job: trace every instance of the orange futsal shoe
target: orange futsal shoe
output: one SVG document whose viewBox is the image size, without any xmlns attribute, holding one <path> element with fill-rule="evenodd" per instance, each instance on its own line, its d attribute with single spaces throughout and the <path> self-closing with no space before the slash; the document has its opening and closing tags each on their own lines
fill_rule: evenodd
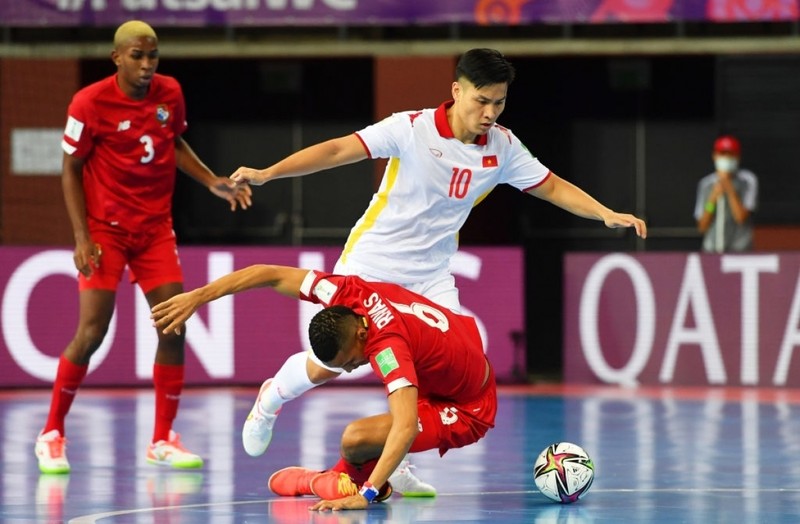
<svg viewBox="0 0 800 524">
<path fill-rule="evenodd" d="M 271 491 L 277 495 L 289 497 L 308 495 L 314 495 L 311 485 L 312 479 L 319 475 L 320 471 L 299 467 L 288 467 L 280 470 L 271 475 L 268 481 L 268 486 Z"/>
<path fill-rule="evenodd" d="M 327 471 L 319 473 L 311 479 L 310 486 L 313 494 L 325 500 L 333 500 L 358 494 L 359 490 L 358 487 L 346 473 L 333 471 Z"/>
</svg>

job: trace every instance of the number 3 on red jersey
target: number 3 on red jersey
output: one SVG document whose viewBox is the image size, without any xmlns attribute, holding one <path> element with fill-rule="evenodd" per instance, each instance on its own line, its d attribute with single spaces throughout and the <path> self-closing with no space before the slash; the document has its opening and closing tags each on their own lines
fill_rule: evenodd
<svg viewBox="0 0 800 524">
<path fill-rule="evenodd" d="M 155 151 L 153 139 L 148 135 L 144 135 L 138 140 L 143 144 L 145 153 L 140 159 L 141 164 L 146 164 L 152 161 L 155 155 Z"/>
</svg>

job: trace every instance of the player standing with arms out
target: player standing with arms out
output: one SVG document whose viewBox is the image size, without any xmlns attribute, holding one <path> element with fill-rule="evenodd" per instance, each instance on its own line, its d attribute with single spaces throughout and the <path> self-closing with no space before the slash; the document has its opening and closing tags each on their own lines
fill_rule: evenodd
<svg viewBox="0 0 800 524">
<path fill-rule="evenodd" d="M 457 313 L 460 308 L 458 290 L 447 266 L 457 249 L 457 235 L 472 209 L 498 184 L 505 183 L 584 218 L 602 221 L 608 228 L 632 227 L 640 237 L 646 237 L 646 225 L 640 218 L 610 210 L 576 186 L 558 177 L 536 159 L 511 131 L 496 123 L 506 106 L 508 89 L 516 74 L 512 65 L 495 49 L 471 49 L 459 59 L 451 89 L 452 99 L 435 108 L 397 113 L 356 133 L 310 146 L 265 169 L 239 168 L 230 178 L 239 184 L 261 185 L 271 180 L 305 175 L 371 158 L 390 158 L 383 179 L 367 210 L 351 231 L 333 273 L 358 275 L 366 280 L 397 283 Z M 284 403 L 339 375 L 342 370 L 323 364 L 313 353 L 303 352 L 291 356 L 273 378 L 266 380 L 243 428 L 243 444 L 249 455 L 258 456 L 268 448 L 277 414 Z M 430 495 L 436 492 L 410 474 L 390 479 L 396 490 L 406 495 Z"/>
<path fill-rule="evenodd" d="M 74 263 L 79 272 L 79 321 L 76 333 L 60 357 L 47 421 L 36 441 L 35 451 L 42 473 L 68 473 L 71 469 L 65 453 L 65 419 L 93 355 L 102 342 L 114 310 L 116 290 L 126 265 L 130 268 L 131 282 L 137 282 L 151 306 L 183 291 L 183 280 L 172 223 L 171 206 L 177 167 L 230 203 L 231 211 L 251 206 L 250 188 L 238 188 L 229 179 L 216 176 L 197 156 L 181 136 L 187 128 L 184 99 L 179 83 L 173 78 L 155 73 L 159 62 L 158 39 L 153 29 L 142 21 L 127 21 L 116 30 L 111 56 L 118 72 L 77 92 L 70 105 L 62 145 L 64 152 L 62 182 L 66 205 L 75 240 Z M 147 462 L 181 468 L 201 468 L 204 460 L 184 448 L 172 427 L 184 381 L 184 334 L 159 334 L 153 373 L 155 392 L 155 424 L 152 442 L 147 449 Z"/>
<path fill-rule="evenodd" d="M 178 295 L 152 309 L 154 324 L 166 333 L 181 332 L 185 321 L 202 305 L 226 295 L 266 285 L 285 295 L 323 305 L 324 309 L 313 318 L 309 326 L 309 338 L 316 358 L 328 365 L 348 372 L 369 363 L 384 385 L 388 396 L 389 412 L 356 420 L 345 428 L 341 443 L 341 459 L 329 470 L 321 472 L 298 467 L 284 468 L 271 476 L 268 483 L 271 490 L 281 496 L 315 495 L 323 498 L 311 509 L 365 509 L 369 503 L 385 500 L 393 491 L 388 479 L 407 453 L 438 449 L 441 456 L 447 451 L 475 443 L 494 426 L 497 404 L 495 377 L 484 353 L 481 338 L 473 318 L 456 314 L 396 284 L 368 282 L 356 276 L 342 276 L 283 266 L 255 265 L 234 272 L 198 289 Z"/>
</svg>

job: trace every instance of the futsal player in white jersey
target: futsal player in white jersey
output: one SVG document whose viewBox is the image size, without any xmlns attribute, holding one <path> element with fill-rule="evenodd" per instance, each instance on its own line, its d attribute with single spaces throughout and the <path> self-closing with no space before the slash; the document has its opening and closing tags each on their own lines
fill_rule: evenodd
<svg viewBox="0 0 800 524">
<path fill-rule="evenodd" d="M 452 99 L 436 108 L 398 113 L 353 134 L 310 146 L 263 170 L 241 167 L 230 176 L 238 184 L 260 185 L 274 179 L 301 176 L 371 158 L 389 158 L 382 182 L 365 213 L 353 227 L 333 273 L 354 274 L 365 279 L 397 283 L 459 313 L 460 307 L 457 288 L 447 266 L 457 249 L 457 235 L 473 207 L 498 184 L 505 183 L 584 218 L 603 221 L 610 228 L 633 227 L 639 237 L 646 238 L 646 225 L 642 219 L 609 209 L 577 187 L 557 176 L 536 159 L 513 133 L 496 122 L 505 108 L 508 88 L 515 75 L 514 67 L 498 51 L 489 49 L 472 49 L 460 57 L 451 89 Z M 274 377 L 265 381 L 243 429 L 243 445 L 251 456 L 261 455 L 268 447 L 277 414 L 284 403 L 339 375 L 343 371 L 326 366 L 309 351 L 292 355 Z M 395 491 L 408 496 L 434 496 L 436 490 L 410 473 L 404 462 L 390 479 Z"/>
</svg>

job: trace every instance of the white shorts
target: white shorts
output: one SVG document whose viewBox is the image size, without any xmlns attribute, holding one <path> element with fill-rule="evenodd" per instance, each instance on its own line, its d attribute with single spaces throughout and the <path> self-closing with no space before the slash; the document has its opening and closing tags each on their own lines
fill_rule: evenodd
<svg viewBox="0 0 800 524">
<path fill-rule="evenodd" d="M 426 282 L 404 283 L 396 283 L 407 289 L 423 296 L 435 303 L 445 307 L 456 313 L 460 313 L 459 291 L 455 286 L 455 279 L 448 271 L 442 271 Z M 356 275 L 367 281 L 382 282 L 383 280 L 362 272 L 358 273 L 349 271 L 347 265 L 338 260 L 332 274 L 347 275 Z M 331 367 L 321 362 L 312 351 L 308 351 L 309 358 L 315 363 L 324 368 L 335 372 L 342 373 L 344 369 Z"/>
<path fill-rule="evenodd" d="M 459 292 L 455 285 L 455 278 L 447 271 L 442 271 L 433 275 L 429 280 L 422 282 L 407 283 L 399 282 L 394 283 L 423 296 L 437 304 L 444 306 L 456 313 L 460 313 L 461 308 L 459 298 Z M 367 281 L 378 282 L 383 282 L 384 280 L 370 275 L 364 272 L 359 272 L 349 271 L 347 265 L 338 260 L 332 273 L 342 275 L 355 275 L 360 277 Z"/>
</svg>

